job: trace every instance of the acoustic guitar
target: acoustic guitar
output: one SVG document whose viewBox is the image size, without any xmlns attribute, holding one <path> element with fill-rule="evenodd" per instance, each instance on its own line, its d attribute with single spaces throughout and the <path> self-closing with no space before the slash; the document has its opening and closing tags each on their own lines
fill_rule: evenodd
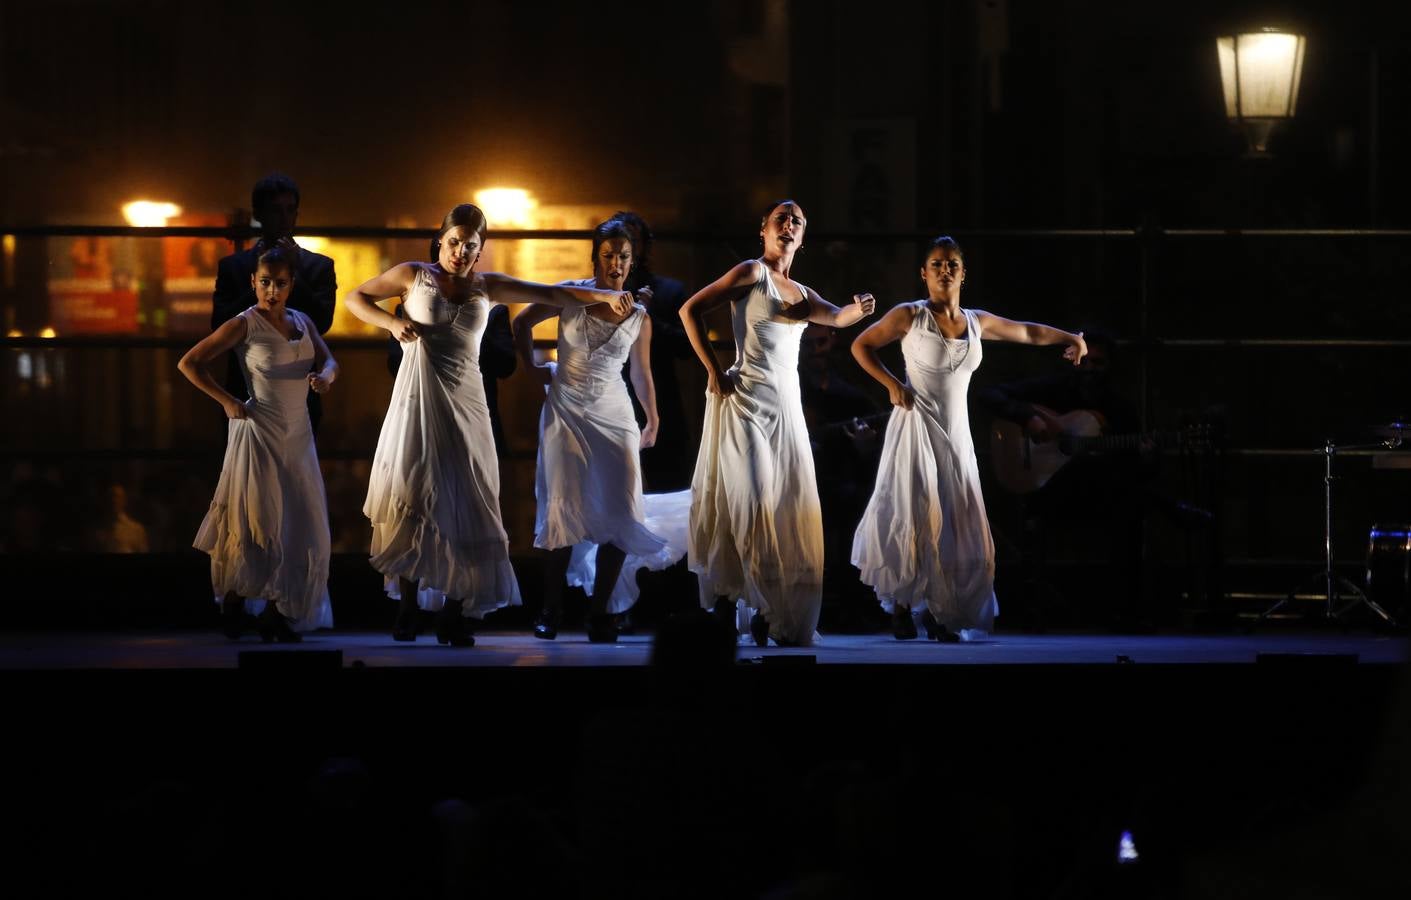
<svg viewBox="0 0 1411 900">
<path fill-rule="evenodd" d="M 1058 438 L 1040 443 L 1026 435 L 1022 426 L 1006 420 L 995 419 L 992 424 L 990 438 L 990 457 L 995 478 L 1005 489 L 1018 494 L 1032 493 L 1043 487 L 1055 474 L 1076 457 L 1086 454 L 1131 451 L 1140 449 L 1145 442 L 1158 447 L 1176 446 L 1185 449 L 1197 449 L 1208 440 L 1205 425 L 1196 425 L 1178 432 L 1103 435 L 1104 421 L 1100 415 L 1090 410 L 1076 410 L 1061 414 L 1045 411 L 1061 425 L 1062 433 Z"/>
</svg>

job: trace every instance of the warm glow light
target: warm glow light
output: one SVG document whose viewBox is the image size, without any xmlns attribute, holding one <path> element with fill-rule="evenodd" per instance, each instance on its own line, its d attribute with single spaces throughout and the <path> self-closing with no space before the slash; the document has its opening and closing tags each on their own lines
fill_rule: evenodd
<svg viewBox="0 0 1411 900">
<path fill-rule="evenodd" d="M 1230 118 L 1288 118 L 1295 114 L 1305 41 L 1303 36 L 1266 30 L 1262 32 L 1217 38 L 1217 43 L 1227 114 Z"/>
<path fill-rule="evenodd" d="M 491 228 L 502 228 L 506 227 L 527 228 L 532 227 L 532 214 L 538 203 L 527 190 L 516 188 L 500 188 L 478 189 L 474 195 L 474 202 L 485 213 Z"/>
<path fill-rule="evenodd" d="M 24 336 L 23 332 L 18 329 L 11 329 L 7 331 L 6 336 L 8 338 L 20 338 Z"/>
<path fill-rule="evenodd" d="M 15 269 L 14 260 L 16 249 L 16 236 L 12 234 L 5 234 L 0 240 L 0 248 L 3 252 L 4 266 L 4 284 L 7 289 L 13 289 L 15 285 Z"/>
<path fill-rule="evenodd" d="M 126 203 L 122 207 L 122 211 L 129 225 L 136 227 L 164 227 L 169 219 L 180 215 L 182 211 L 181 207 L 169 202 L 160 202 L 144 200 L 138 200 Z"/>
<path fill-rule="evenodd" d="M 322 253 L 328 246 L 328 239 L 322 237 L 308 236 L 295 236 L 294 241 L 302 248 L 309 251 L 317 253 Z"/>
<path fill-rule="evenodd" d="M 58 336 L 54 328 L 50 327 L 45 327 L 38 332 L 38 336 L 42 338 L 54 338 Z"/>
<path fill-rule="evenodd" d="M 1276 121 L 1293 117 L 1296 110 L 1306 40 L 1304 36 L 1265 29 L 1261 31 L 1217 38 L 1217 51 L 1227 117 L 1246 125 L 1254 152 L 1261 155 L 1265 150 L 1269 133 Z"/>
</svg>

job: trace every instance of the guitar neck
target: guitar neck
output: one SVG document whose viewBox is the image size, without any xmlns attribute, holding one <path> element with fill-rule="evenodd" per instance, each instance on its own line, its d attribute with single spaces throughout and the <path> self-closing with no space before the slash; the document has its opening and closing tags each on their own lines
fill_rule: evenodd
<svg viewBox="0 0 1411 900">
<path fill-rule="evenodd" d="M 1089 437 L 1073 436 L 1066 439 L 1074 452 L 1094 452 L 1136 450 L 1145 442 L 1149 442 L 1159 447 L 1167 447 L 1178 444 L 1185 440 L 1184 432 L 1154 432 L 1147 434 L 1138 433 Z"/>
</svg>

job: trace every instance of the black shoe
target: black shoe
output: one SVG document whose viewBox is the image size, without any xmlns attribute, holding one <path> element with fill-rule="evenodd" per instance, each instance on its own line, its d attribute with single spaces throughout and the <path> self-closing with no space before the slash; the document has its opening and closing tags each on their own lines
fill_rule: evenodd
<svg viewBox="0 0 1411 900">
<path fill-rule="evenodd" d="M 769 623 L 763 614 L 757 612 L 751 617 L 750 624 L 750 631 L 752 638 L 757 646 L 762 647 L 767 646 L 769 638 Z"/>
<path fill-rule="evenodd" d="M 554 615 L 547 609 L 542 609 L 535 621 L 533 628 L 534 637 L 544 640 L 555 640 L 558 633 L 558 616 Z"/>
<path fill-rule="evenodd" d="M 391 636 L 394 641 L 407 642 L 415 642 L 418 635 L 418 627 L 419 609 L 413 607 L 410 611 L 399 608 Z"/>
<path fill-rule="evenodd" d="M 271 602 L 266 604 L 265 608 L 257 618 L 257 625 L 259 633 L 263 642 L 297 643 L 302 641 L 302 636 L 291 629 L 286 618 L 278 612 L 275 604 Z"/>
<path fill-rule="evenodd" d="M 711 613 L 727 628 L 732 635 L 738 635 L 736 612 L 736 603 L 724 598 L 717 598 Z"/>
<path fill-rule="evenodd" d="M 635 623 L 630 611 L 614 614 L 613 619 L 619 635 L 631 635 L 635 634 Z"/>
<path fill-rule="evenodd" d="M 918 631 L 910 609 L 894 606 L 892 617 L 893 634 L 895 639 L 901 641 L 918 639 Z"/>
<path fill-rule="evenodd" d="M 618 631 L 611 614 L 602 614 L 600 615 L 590 615 L 586 627 L 588 640 L 593 643 L 614 643 L 618 637 Z"/>
<path fill-rule="evenodd" d="M 438 613 L 436 619 L 436 638 L 439 644 L 448 645 L 455 647 L 473 647 L 475 642 L 467 627 L 461 604 L 448 601 Z"/>
<path fill-rule="evenodd" d="M 240 599 L 233 602 L 224 598 L 221 603 L 221 631 L 229 640 L 237 641 L 243 636 L 247 627 L 244 600 Z"/>
<path fill-rule="evenodd" d="M 944 643 L 957 643 L 961 640 L 959 635 L 950 631 L 943 625 L 936 621 L 929 609 L 921 614 L 921 623 L 927 634 L 928 639 Z"/>
</svg>

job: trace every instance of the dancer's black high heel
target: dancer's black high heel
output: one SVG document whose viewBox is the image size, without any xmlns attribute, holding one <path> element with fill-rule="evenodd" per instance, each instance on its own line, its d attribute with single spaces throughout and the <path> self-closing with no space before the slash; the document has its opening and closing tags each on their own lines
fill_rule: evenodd
<svg viewBox="0 0 1411 900">
<path fill-rule="evenodd" d="M 555 640 L 558 632 L 559 617 L 546 606 L 540 610 L 533 627 L 534 637 L 544 640 Z"/>
<path fill-rule="evenodd" d="M 461 600 L 448 598 L 436 618 L 436 636 L 438 643 L 455 647 L 472 647 L 476 642 L 467 629 Z"/>
<path fill-rule="evenodd" d="M 769 634 L 769 624 L 765 616 L 761 613 L 756 612 L 752 616 L 750 622 L 750 630 L 751 636 L 757 646 L 764 647 L 768 646 Z"/>
<path fill-rule="evenodd" d="M 919 635 L 910 609 L 895 605 L 892 615 L 892 623 L 894 638 L 900 641 L 917 639 Z"/>
<path fill-rule="evenodd" d="M 724 625 L 728 628 L 732 635 L 738 634 L 736 615 L 736 604 L 724 597 L 717 597 L 711 613 Z"/>
<path fill-rule="evenodd" d="M 935 619 L 928 608 L 921 614 L 921 623 L 927 634 L 928 639 L 935 640 L 942 643 L 958 643 L 961 639 L 959 635 L 949 630 Z"/>
<path fill-rule="evenodd" d="M 618 630 L 611 614 L 593 614 L 588 617 L 586 628 L 588 640 L 593 643 L 611 643 L 616 642 L 618 635 Z"/>
<path fill-rule="evenodd" d="M 243 636 L 246 627 L 244 598 L 232 592 L 221 600 L 221 631 L 228 640 L 237 641 Z"/>
<path fill-rule="evenodd" d="M 302 636 L 291 629 L 286 618 L 278 612 L 275 603 L 269 602 L 257 618 L 258 631 L 263 642 L 297 643 L 302 641 Z"/>
<path fill-rule="evenodd" d="M 535 638 L 543 640 L 553 640 L 557 638 L 562 619 L 563 600 L 562 595 L 566 573 L 571 560 L 571 548 L 564 547 L 549 551 L 543 578 L 541 594 L 543 603 L 533 625 L 533 634 Z"/>
<path fill-rule="evenodd" d="M 417 639 L 419 611 L 416 587 L 414 582 L 402 578 L 400 586 L 401 594 L 392 632 L 393 641 L 408 642 L 413 642 Z"/>
</svg>

